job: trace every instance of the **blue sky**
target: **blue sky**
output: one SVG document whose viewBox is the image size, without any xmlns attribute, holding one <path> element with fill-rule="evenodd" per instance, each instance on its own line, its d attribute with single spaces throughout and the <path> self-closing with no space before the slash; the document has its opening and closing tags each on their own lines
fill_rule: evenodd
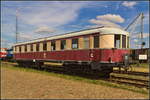
<svg viewBox="0 0 150 100">
<path fill-rule="evenodd" d="M 146 42 L 146 46 L 144 47 L 149 47 L 148 40 L 149 42 L 149 8 L 148 1 L 69 1 L 16 1 L 2 1 L 1 4 L 1 38 L 1 46 L 9 48 L 10 47 L 15 43 L 15 37 L 16 29 L 15 31 L 16 13 L 17 10 L 18 21 L 18 24 L 19 42 L 28 41 L 33 39 L 56 35 L 68 32 L 76 31 L 100 26 L 111 26 L 115 27 L 124 28 L 140 13 L 143 12 L 145 16 L 144 21 L 144 41 Z M 131 40 L 131 47 L 135 47 L 135 44 L 137 40 L 135 34 L 134 36 Z"/>
</svg>

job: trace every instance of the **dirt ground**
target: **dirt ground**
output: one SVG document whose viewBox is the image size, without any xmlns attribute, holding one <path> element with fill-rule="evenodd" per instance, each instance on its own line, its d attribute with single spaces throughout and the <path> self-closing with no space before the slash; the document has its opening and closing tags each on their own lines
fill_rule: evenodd
<svg viewBox="0 0 150 100">
<path fill-rule="evenodd" d="M 1 98 L 6 99 L 13 98 L 25 98 L 44 98 L 42 99 L 49 98 L 58 98 L 56 99 L 65 98 L 70 98 L 68 99 L 75 98 L 89 98 L 114 99 L 119 98 L 123 99 L 136 98 L 140 99 L 141 98 L 145 98 L 149 97 L 143 94 L 133 92 L 121 89 L 114 88 L 98 85 L 82 82 L 64 79 L 62 78 L 51 76 L 46 75 L 38 73 L 21 71 L 12 69 L 6 68 L 1 67 Z"/>
</svg>

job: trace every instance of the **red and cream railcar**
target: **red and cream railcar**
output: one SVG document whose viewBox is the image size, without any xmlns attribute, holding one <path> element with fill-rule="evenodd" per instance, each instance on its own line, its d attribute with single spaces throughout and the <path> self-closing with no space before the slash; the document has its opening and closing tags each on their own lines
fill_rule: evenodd
<svg viewBox="0 0 150 100">
<path fill-rule="evenodd" d="M 6 49 L 7 51 L 7 48 L 0 48 L 0 59 L 2 59 L 6 57 L 7 53 Z"/>
<path fill-rule="evenodd" d="M 69 33 L 61 35 L 60 35 L 44 38 L 33 40 L 28 42 L 18 43 L 13 46 L 14 55 L 14 59 L 18 61 L 20 63 L 26 62 L 26 64 L 29 63 L 43 64 L 43 62 L 51 61 L 55 61 L 62 62 L 66 65 L 73 64 L 81 64 L 81 65 L 85 64 L 90 65 L 90 69 L 93 70 L 98 70 L 104 72 L 108 74 L 112 71 L 112 67 L 115 66 L 119 65 L 124 63 L 124 56 L 129 53 L 129 33 L 123 30 L 118 28 L 108 27 L 99 27 L 97 28 L 90 29 L 74 32 Z"/>
</svg>

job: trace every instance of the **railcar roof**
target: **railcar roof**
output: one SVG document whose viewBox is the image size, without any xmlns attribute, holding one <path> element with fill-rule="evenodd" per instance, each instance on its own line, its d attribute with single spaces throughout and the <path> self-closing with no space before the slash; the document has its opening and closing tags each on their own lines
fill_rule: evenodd
<svg viewBox="0 0 150 100">
<path fill-rule="evenodd" d="M 31 43 L 39 42 L 48 40 L 52 40 L 56 39 L 65 38 L 77 36 L 90 34 L 99 32 L 101 34 L 118 34 L 129 35 L 129 33 L 128 32 L 124 30 L 119 28 L 110 27 L 106 27 L 102 26 L 104 27 L 100 27 L 88 29 L 78 31 L 72 32 L 67 33 L 53 36 L 46 37 L 32 40 L 31 41 L 23 42 L 18 43 L 14 44 L 14 46 L 19 45 Z"/>
</svg>

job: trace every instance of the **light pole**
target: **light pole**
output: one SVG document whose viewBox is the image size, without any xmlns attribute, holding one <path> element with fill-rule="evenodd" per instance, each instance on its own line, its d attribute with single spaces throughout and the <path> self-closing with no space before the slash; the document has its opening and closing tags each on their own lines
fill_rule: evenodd
<svg viewBox="0 0 150 100">
<path fill-rule="evenodd" d="M 19 9 L 17 9 L 16 12 L 16 44 L 18 41 L 18 13 Z"/>
</svg>

